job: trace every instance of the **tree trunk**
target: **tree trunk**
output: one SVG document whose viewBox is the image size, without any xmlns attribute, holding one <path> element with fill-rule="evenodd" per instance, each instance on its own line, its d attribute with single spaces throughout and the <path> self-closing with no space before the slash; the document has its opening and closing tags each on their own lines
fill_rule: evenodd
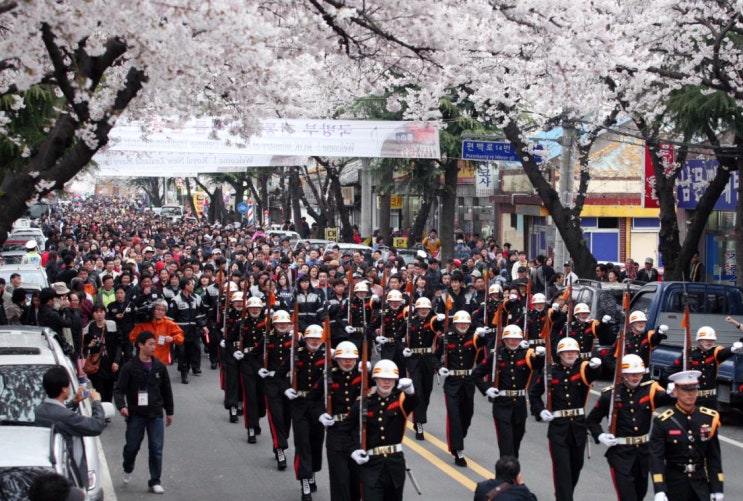
<svg viewBox="0 0 743 501">
<path fill-rule="evenodd" d="M 227 211 L 224 202 L 223 191 L 221 186 L 217 186 L 210 198 L 210 202 L 208 214 L 209 223 L 216 223 L 214 222 L 224 223 L 225 221 Z"/>
<path fill-rule="evenodd" d="M 391 240 L 390 236 L 391 232 L 390 224 L 391 218 L 391 188 L 386 188 L 379 192 L 379 231 L 378 236 L 382 237 L 386 245 L 391 245 Z M 379 175 L 378 186 L 391 187 L 394 181 L 394 163 L 390 160 L 381 171 Z M 374 239 L 372 239 L 372 244 L 374 243 Z"/>
<path fill-rule="evenodd" d="M 302 215 L 301 210 L 300 200 L 304 195 L 302 184 L 299 175 L 299 166 L 292 166 L 290 173 L 290 196 L 292 203 L 292 217 L 295 229 L 296 232 L 301 226 L 301 219 Z"/>
<path fill-rule="evenodd" d="M 422 241 L 421 236 L 425 234 L 426 226 L 431 209 L 433 205 L 433 201 L 436 194 L 434 193 L 421 193 L 420 195 L 422 200 L 420 208 L 414 219 L 412 227 L 411 234 L 416 236 L 418 241 Z M 453 230 L 453 220 L 452 222 L 452 232 Z"/>
<path fill-rule="evenodd" d="M 457 159 L 449 159 L 443 163 L 444 173 L 444 186 L 441 192 L 440 229 L 441 250 L 440 259 L 445 260 L 453 257 L 454 253 L 454 221 L 456 213 L 457 195 L 457 180 L 459 167 Z M 417 239 L 422 233 L 415 234 Z"/>
<path fill-rule="evenodd" d="M 195 217 L 197 217 L 197 213 L 192 194 L 190 184 L 190 178 L 185 178 L 184 180 L 186 188 L 186 194 L 187 200 L 186 202 L 191 211 L 191 214 Z"/>
</svg>

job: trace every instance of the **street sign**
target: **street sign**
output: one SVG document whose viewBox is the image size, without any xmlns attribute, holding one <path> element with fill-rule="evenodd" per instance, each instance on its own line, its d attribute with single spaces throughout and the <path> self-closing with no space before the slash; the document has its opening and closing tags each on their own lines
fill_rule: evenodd
<svg viewBox="0 0 743 501">
<path fill-rule="evenodd" d="M 406 249 L 408 246 L 408 238 L 406 237 L 396 237 L 394 238 L 393 239 L 393 247 L 397 248 L 398 249 Z"/>
<path fill-rule="evenodd" d="M 462 159 L 476 161 L 496 161 L 521 162 L 521 152 L 517 151 L 511 143 L 507 142 L 499 142 L 479 140 L 462 140 Z M 533 155 L 538 164 L 543 160 L 540 155 L 535 153 L 543 151 L 543 145 L 537 144 L 532 146 Z"/>
<path fill-rule="evenodd" d="M 241 202 L 237 204 L 237 211 L 241 214 L 246 214 L 248 211 L 248 204 L 245 202 Z"/>
<path fill-rule="evenodd" d="M 325 239 L 337 242 L 338 240 L 338 228 L 326 228 L 325 231 Z"/>
</svg>

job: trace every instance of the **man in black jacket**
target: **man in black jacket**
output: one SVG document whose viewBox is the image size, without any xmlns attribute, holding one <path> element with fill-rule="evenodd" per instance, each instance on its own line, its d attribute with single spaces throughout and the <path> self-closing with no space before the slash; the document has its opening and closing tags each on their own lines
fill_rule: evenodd
<svg viewBox="0 0 743 501">
<path fill-rule="evenodd" d="M 523 482 L 520 472 L 520 465 L 518 459 L 512 456 L 503 456 L 497 462 L 495 466 L 496 479 L 486 480 L 478 483 L 474 495 L 474 501 L 489 501 L 497 497 L 497 501 L 536 501 L 536 497 Z"/>
<path fill-rule="evenodd" d="M 164 427 L 172 425 L 174 409 L 173 395 L 167 370 L 164 364 L 153 356 L 157 345 L 154 333 L 145 330 L 136 337 L 137 355 L 121 369 L 114 393 L 115 406 L 127 420 L 126 441 L 123 451 L 123 484 L 129 484 L 135 460 L 146 430 L 148 435 L 150 478 L 148 484 L 152 493 L 163 494 L 164 490 L 161 484 L 162 454 L 164 439 Z"/>
</svg>

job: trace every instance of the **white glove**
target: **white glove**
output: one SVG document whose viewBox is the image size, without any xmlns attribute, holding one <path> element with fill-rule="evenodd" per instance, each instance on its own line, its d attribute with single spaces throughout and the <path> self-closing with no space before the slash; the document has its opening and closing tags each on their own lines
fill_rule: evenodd
<svg viewBox="0 0 743 501">
<path fill-rule="evenodd" d="M 408 378 L 400 378 L 398 384 L 397 389 L 404 391 L 406 394 L 411 395 L 415 393 L 414 389 L 412 379 Z"/>
<path fill-rule="evenodd" d="M 555 311 L 559 311 L 560 309 L 560 305 L 557 303 L 553 303 L 552 305 L 552 309 Z"/>
<path fill-rule="evenodd" d="M 407 348 L 404 348 L 402 352 L 403 356 L 407 358 L 412 356 L 413 353 L 411 349 L 406 347 Z"/>
<path fill-rule="evenodd" d="M 722 493 L 711 493 L 710 497 L 710 501 L 723 501 L 724 499 L 724 494 Z"/>
<path fill-rule="evenodd" d="M 490 331 L 490 329 L 486 327 L 479 327 L 474 331 L 479 335 L 488 334 Z"/>
<path fill-rule="evenodd" d="M 259 368 L 258 374 L 261 378 L 265 378 L 269 376 L 270 372 L 266 369 L 265 368 L 261 368 L 260 370 Z"/>
<path fill-rule="evenodd" d="M 369 457 L 365 451 L 361 449 L 356 449 L 358 450 L 353 451 L 351 455 L 351 457 L 358 465 L 362 465 L 368 462 L 369 461 Z"/>
<path fill-rule="evenodd" d="M 371 371 L 372 367 L 371 362 L 367 361 L 366 364 L 366 370 L 367 372 Z M 361 373 L 364 369 L 362 363 L 363 365 L 363 361 L 359 361 L 358 366 L 359 373 L 360 371 Z"/>
<path fill-rule="evenodd" d="M 356 328 L 352 326 L 346 326 L 345 329 L 346 333 L 351 334 L 355 333 L 356 332 Z"/>
<path fill-rule="evenodd" d="M 225 347 L 226 349 L 226 340 L 224 339 L 222 339 L 219 344 L 220 347 L 224 349 Z"/>
<path fill-rule="evenodd" d="M 667 325 L 663 324 L 658 327 L 658 332 L 662 334 L 666 334 L 669 329 L 669 328 Z"/>
<path fill-rule="evenodd" d="M 609 433 L 601 433 L 598 438 L 599 442 L 600 442 L 608 447 L 612 447 L 616 445 L 617 445 L 618 442 L 616 438 L 613 434 Z"/>
<path fill-rule="evenodd" d="M 609 323 L 612 319 L 613 318 L 609 315 L 604 315 L 602 318 L 602 323 Z"/>
<path fill-rule="evenodd" d="M 292 388 L 288 388 L 290 389 L 285 390 L 284 394 L 289 400 L 293 400 L 299 397 L 297 391 Z"/>
<path fill-rule="evenodd" d="M 551 412 L 546 409 L 545 409 L 540 412 L 540 416 L 541 420 L 545 422 L 549 422 L 553 420 L 555 418 L 554 417 Z"/>
<path fill-rule="evenodd" d="M 491 387 L 487 389 L 485 393 L 486 397 L 493 399 L 498 397 L 499 395 L 499 391 L 497 388 Z"/>
<path fill-rule="evenodd" d="M 669 382 L 667 387 L 666 389 L 666 393 L 672 397 L 674 398 L 676 397 L 675 390 L 675 383 L 673 382 Z"/>
<path fill-rule="evenodd" d="M 593 369 L 600 367 L 602 365 L 602 361 L 598 357 L 594 357 L 590 359 L 589 363 L 589 367 Z"/>
<path fill-rule="evenodd" d="M 659 492 L 654 495 L 654 501 L 668 501 L 668 498 L 665 492 Z"/>
<path fill-rule="evenodd" d="M 736 354 L 743 352 L 743 342 L 738 341 L 733 343 L 731 347 L 731 351 Z"/>
<path fill-rule="evenodd" d="M 512 301 L 516 301 L 518 298 L 519 297 L 515 294 L 510 294 L 509 296 L 509 300 Z"/>
<path fill-rule="evenodd" d="M 449 375 L 449 371 L 448 368 L 444 367 L 441 367 L 438 371 L 438 375 L 445 378 L 446 377 Z"/>
<path fill-rule="evenodd" d="M 535 349 L 535 354 L 538 356 L 545 356 L 546 354 L 546 348 L 543 346 L 537 346 Z"/>
<path fill-rule="evenodd" d="M 377 295 L 376 294 L 372 294 L 370 301 L 376 303 L 380 302 L 380 297 Z"/>
<path fill-rule="evenodd" d="M 436 315 L 436 320 L 440 322 L 443 322 L 445 319 L 445 315 L 440 313 Z"/>
<path fill-rule="evenodd" d="M 233 357 L 238 361 L 243 359 L 244 357 L 244 353 L 240 351 L 236 351 L 233 353 Z"/>
<path fill-rule="evenodd" d="M 523 349 L 527 349 L 529 346 L 529 342 L 526 340 L 522 340 L 519 344 L 519 348 Z"/>
<path fill-rule="evenodd" d="M 383 336 L 377 336 L 375 339 L 378 344 L 384 344 L 387 342 L 387 338 Z"/>
<path fill-rule="evenodd" d="M 319 416 L 319 422 L 325 427 L 329 427 L 334 425 L 335 421 L 335 420 L 332 416 L 327 413 L 324 413 Z"/>
</svg>

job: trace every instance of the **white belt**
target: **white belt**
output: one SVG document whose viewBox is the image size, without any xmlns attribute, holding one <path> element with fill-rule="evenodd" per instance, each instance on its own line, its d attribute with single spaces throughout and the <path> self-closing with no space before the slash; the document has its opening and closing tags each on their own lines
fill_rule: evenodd
<svg viewBox="0 0 743 501">
<path fill-rule="evenodd" d="M 500 390 L 498 396 L 513 397 L 521 397 L 526 395 L 526 394 L 525 390 L 521 389 L 523 390 Z"/>
<path fill-rule="evenodd" d="M 349 413 L 344 413 L 340 414 L 337 414 L 332 416 L 335 421 L 337 422 L 341 422 L 348 418 Z"/>
<path fill-rule="evenodd" d="M 432 353 L 432 349 L 430 348 L 412 348 L 411 351 L 414 354 L 423 354 Z"/>
<path fill-rule="evenodd" d="M 402 444 L 397 444 L 393 445 L 379 446 L 366 451 L 369 456 L 386 455 L 395 453 L 402 452 Z"/>
<path fill-rule="evenodd" d="M 309 392 L 310 391 L 296 391 L 298 397 L 304 397 L 308 396 Z"/>
<path fill-rule="evenodd" d="M 578 408 L 576 409 L 568 409 L 552 411 L 553 418 L 559 418 L 570 417 L 581 416 L 585 414 L 584 408 Z"/>
<path fill-rule="evenodd" d="M 530 346 L 545 346 L 545 340 L 543 339 L 529 339 L 528 342 Z"/>
<path fill-rule="evenodd" d="M 714 389 L 704 390 L 699 390 L 698 393 L 698 397 L 705 397 L 716 396 L 716 389 L 712 388 Z"/>
<path fill-rule="evenodd" d="M 593 357 L 591 352 L 582 352 L 579 354 L 579 358 L 583 360 L 588 360 Z"/>
<path fill-rule="evenodd" d="M 471 373 L 470 372 L 469 370 L 450 370 L 448 373 L 449 376 L 467 376 Z"/>
<path fill-rule="evenodd" d="M 243 349 L 243 352 L 247 354 L 252 352 L 253 351 L 255 347 L 247 347 Z"/>
<path fill-rule="evenodd" d="M 617 437 L 616 439 L 618 445 L 638 445 L 646 443 L 650 440 L 648 434 L 644 434 L 646 435 L 631 437 Z"/>
<path fill-rule="evenodd" d="M 395 338 L 391 337 L 385 337 L 383 338 L 385 343 L 394 343 L 396 341 Z"/>
</svg>

